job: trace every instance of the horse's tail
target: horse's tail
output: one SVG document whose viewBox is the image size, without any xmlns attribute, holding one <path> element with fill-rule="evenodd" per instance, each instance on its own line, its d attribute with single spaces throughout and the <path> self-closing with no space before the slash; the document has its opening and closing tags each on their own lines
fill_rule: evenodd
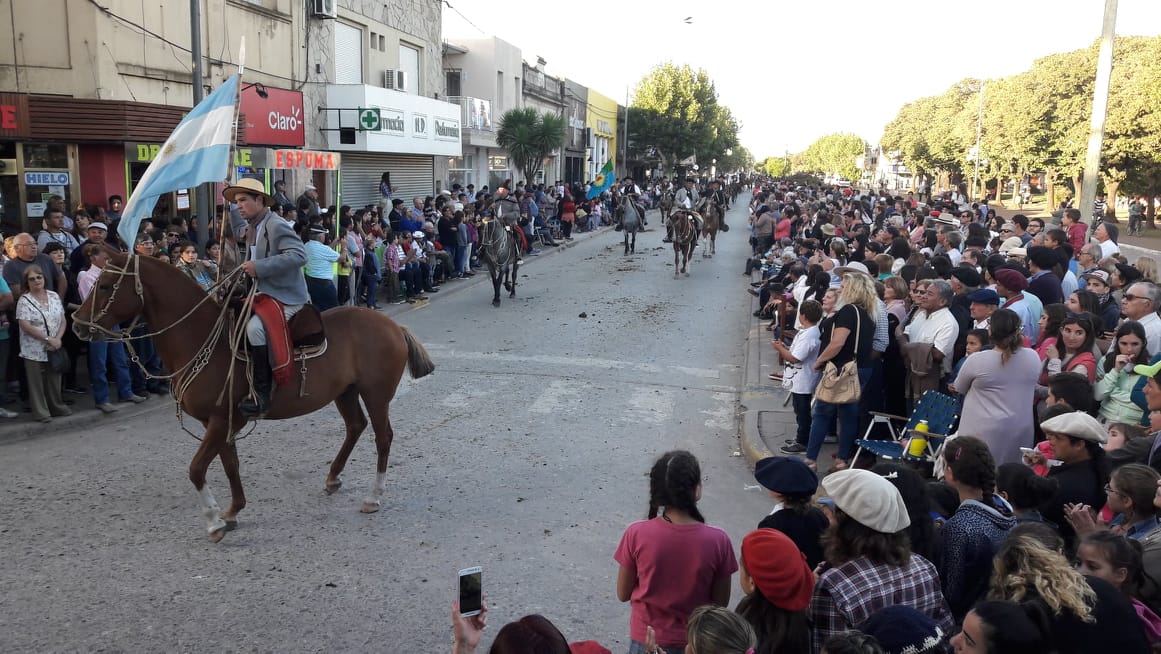
<svg viewBox="0 0 1161 654">
<path fill-rule="evenodd" d="M 413 379 L 419 379 L 426 376 L 434 371 L 435 366 L 426 350 L 423 346 L 406 327 L 399 326 L 403 333 L 407 345 L 408 355 L 408 367 L 410 374 Z"/>
</svg>

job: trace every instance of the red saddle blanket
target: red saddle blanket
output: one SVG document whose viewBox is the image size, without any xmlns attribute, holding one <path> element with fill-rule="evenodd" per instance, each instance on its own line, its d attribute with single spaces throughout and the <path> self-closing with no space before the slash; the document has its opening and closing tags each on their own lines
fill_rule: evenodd
<svg viewBox="0 0 1161 654">
<path fill-rule="evenodd" d="M 253 303 L 253 311 L 263 323 L 266 329 L 268 349 L 273 378 L 276 385 L 283 386 L 291 383 L 293 370 L 291 366 L 293 349 L 288 323 L 285 317 L 283 304 L 274 298 L 264 294 L 256 294 Z"/>
</svg>

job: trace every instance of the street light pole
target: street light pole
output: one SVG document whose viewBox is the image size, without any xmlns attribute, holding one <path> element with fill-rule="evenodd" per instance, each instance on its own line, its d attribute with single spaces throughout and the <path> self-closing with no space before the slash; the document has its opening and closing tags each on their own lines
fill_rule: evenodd
<svg viewBox="0 0 1161 654">
<path fill-rule="evenodd" d="M 1105 5 L 1101 40 L 1094 86 L 1089 138 L 1082 184 L 1080 207 L 1081 211 L 1089 211 L 1093 206 L 1095 199 L 1104 129 L 1107 112 L 1107 105 L 1111 76 L 1118 0 L 1105 0 Z"/>
<path fill-rule="evenodd" d="M 191 52 L 193 63 L 192 79 L 193 91 L 193 106 L 197 106 L 204 98 L 204 84 L 202 72 L 201 0 L 190 0 L 191 44 Z M 208 224 L 211 216 L 210 206 L 211 202 L 209 188 L 206 184 L 200 184 L 196 190 L 196 208 L 198 248 L 202 256 L 206 255 L 209 238 Z"/>
</svg>

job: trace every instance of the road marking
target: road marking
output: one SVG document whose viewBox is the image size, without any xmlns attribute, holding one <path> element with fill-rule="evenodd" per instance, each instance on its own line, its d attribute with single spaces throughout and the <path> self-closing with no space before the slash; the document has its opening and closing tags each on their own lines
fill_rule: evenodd
<svg viewBox="0 0 1161 654">
<path fill-rule="evenodd" d="M 557 379 L 552 381 L 529 407 L 529 412 L 547 415 L 567 410 L 579 405 L 583 389 L 582 382 L 571 380 Z"/>
<path fill-rule="evenodd" d="M 634 390 L 627 402 L 624 417 L 628 419 L 630 424 L 661 424 L 667 422 L 672 416 L 677 394 L 675 390 L 666 388 L 662 389 L 646 387 L 639 387 Z"/>
<path fill-rule="evenodd" d="M 700 413 L 709 417 L 705 421 L 705 426 L 710 429 L 727 430 L 733 429 L 735 425 L 735 396 L 731 393 L 715 392 L 712 397 L 716 404 L 714 408 L 701 410 Z"/>
</svg>

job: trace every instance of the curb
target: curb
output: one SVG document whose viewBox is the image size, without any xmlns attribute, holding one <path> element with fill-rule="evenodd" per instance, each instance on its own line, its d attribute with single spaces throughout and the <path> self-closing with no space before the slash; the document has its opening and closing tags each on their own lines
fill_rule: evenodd
<svg viewBox="0 0 1161 654">
<path fill-rule="evenodd" d="M 765 443 L 760 430 L 761 413 L 771 410 L 782 404 L 778 391 L 774 390 L 768 383 L 764 383 L 761 367 L 761 349 L 766 343 L 766 332 L 760 319 L 751 317 L 745 348 L 743 367 L 743 382 L 740 402 L 743 409 L 740 436 L 740 448 L 750 465 L 754 466 L 759 459 L 774 455 Z M 751 303 L 751 313 L 758 309 L 759 300 L 755 296 Z"/>
<path fill-rule="evenodd" d="M 0 423 L 0 445 L 5 445 L 49 434 L 54 435 L 67 433 L 84 429 L 100 429 L 110 426 L 115 426 L 126 418 L 132 419 L 159 412 L 163 408 L 174 409 L 173 398 L 167 394 L 166 396 L 151 395 L 148 401 L 138 404 L 126 403 L 116 404 L 121 409 L 113 414 L 105 414 L 93 407 L 78 410 L 74 407 L 74 412 L 71 416 L 58 417 L 47 423 L 35 422 L 22 413 L 22 417 L 11 422 Z M 92 402 L 92 397 L 88 396 L 85 401 Z"/>
</svg>

